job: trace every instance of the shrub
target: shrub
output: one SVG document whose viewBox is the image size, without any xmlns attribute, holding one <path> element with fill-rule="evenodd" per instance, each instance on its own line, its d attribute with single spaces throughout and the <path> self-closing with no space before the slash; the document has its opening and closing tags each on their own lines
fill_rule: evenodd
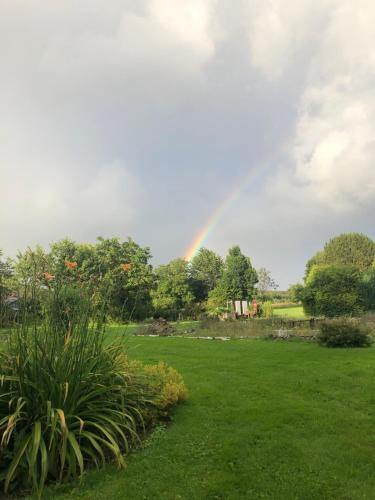
<svg viewBox="0 0 375 500">
<path fill-rule="evenodd" d="M 271 301 L 265 301 L 261 306 L 261 316 L 265 318 L 270 318 L 272 317 L 274 312 L 273 309 L 273 305 Z"/>
<path fill-rule="evenodd" d="M 144 375 L 147 385 L 151 388 L 151 392 L 156 395 L 153 400 L 154 405 L 149 414 L 149 418 L 154 420 L 161 416 L 166 416 L 171 407 L 185 400 L 187 396 L 187 392 L 181 376 L 176 370 L 168 366 L 164 362 L 160 362 L 156 365 L 144 365 L 137 361 L 132 361 L 129 365 L 129 371 Z"/>
<path fill-rule="evenodd" d="M 363 301 L 366 310 L 373 311 L 375 310 L 375 268 L 363 273 L 361 285 L 361 289 Z"/>
<path fill-rule="evenodd" d="M 320 332 L 317 337 L 319 343 L 328 347 L 368 347 L 371 343 L 371 335 L 370 337 L 371 330 L 367 327 L 360 324 L 358 320 L 346 318 L 340 318 L 342 319 L 325 320 L 320 327 Z"/>
<path fill-rule="evenodd" d="M 306 281 L 305 286 L 301 294 L 302 301 L 305 312 L 313 316 L 324 316 L 331 317 L 362 314 L 364 307 L 362 295 L 361 282 L 362 279 L 360 271 L 355 267 L 343 265 L 314 265 L 311 269 Z"/>
<path fill-rule="evenodd" d="M 114 457 L 120 467 L 125 466 L 123 453 L 139 441 L 146 427 L 152 423 L 158 415 L 180 399 L 179 393 L 184 391 L 182 380 L 173 370 L 163 367 L 150 374 L 148 369 L 139 364 L 132 367 L 124 353 L 121 345 L 105 346 L 104 339 L 103 311 L 95 308 L 97 316 L 93 318 L 93 308 L 90 294 L 84 289 L 55 288 L 46 291 L 44 320 L 41 325 L 29 324 L 25 315 L 18 329 L 12 333 L 4 350 L 0 354 L 1 369 L 0 374 L 0 480 L 6 493 L 19 486 L 31 487 L 34 493 L 40 496 L 46 481 L 73 478 L 82 473 L 87 465 L 100 465 Z M 176 383 L 175 393 L 171 394 L 170 385 L 174 379 Z"/>
</svg>

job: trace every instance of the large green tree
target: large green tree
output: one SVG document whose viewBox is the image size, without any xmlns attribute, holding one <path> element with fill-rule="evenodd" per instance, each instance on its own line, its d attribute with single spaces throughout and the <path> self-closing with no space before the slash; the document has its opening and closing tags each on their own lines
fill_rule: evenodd
<svg viewBox="0 0 375 500">
<path fill-rule="evenodd" d="M 69 239 L 65 239 L 52 243 L 50 253 L 38 247 L 34 250 L 28 250 L 18 256 L 16 268 L 18 283 L 23 286 L 30 276 L 38 277 L 43 288 L 46 282 L 62 281 L 66 282 L 91 284 L 97 292 L 98 300 L 107 302 L 109 314 L 115 319 L 125 320 L 136 319 L 143 319 L 152 313 L 152 308 L 150 292 L 154 282 L 152 267 L 149 262 L 151 257 L 149 249 L 141 247 L 131 239 L 122 242 L 119 238 L 106 239 L 99 237 L 95 244 L 86 244 L 77 243 Z"/>
<path fill-rule="evenodd" d="M 241 250 L 239 246 L 233 246 L 229 251 L 225 261 L 224 272 L 219 284 L 220 288 L 224 290 L 228 300 L 239 300 L 251 298 L 255 293 L 255 286 L 258 281 L 256 270 L 252 266 L 250 258 L 242 254 Z"/>
<path fill-rule="evenodd" d="M 370 269 L 371 270 L 366 271 L 362 274 L 361 287 L 363 303 L 366 310 L 375 311 L 375 266 Z"/>
<path fill-rule="evenodd" d="M 354 266 L 363 271 L 369 269 L 372 265 L 375 259 L 375 243 L 372 239 L 365 235 L 360 233 L 353 232 L 339 235 L 333 238 L 325 244 L 324 249 L 318 252 L 307 262 L 306 269 L 306 277 L 307 277 L 313 265 L 345 265 Z"/>
<path fill-rule="evenodd" d="M 192 289 L 196 300 L 201 301 L 206 300 L 210 291 L 216 287 L 222 275 L 224 264 L 223 259 L 216 253 L 206 248 L 201 248 L 191 261 L 190 268 L 190 273 Z"/>
<path fill-rule="evenodd" d="M 193 302 L 194 298 L 190 283 L 188 262 L 183 259 L 176 259 L 167 264 L 159 266 L 155 271 L 156 281 L 156 288 L 152 293 L 152 300 L 156 315 L 165 316 L 169 318 L 173 318 L 178 316 L 178 312 L 189 306 Z"/>
<path fill-rule="evenodd" d="M 332 317 L 344 315 L 358 315 L 365 309 L 366 305 L 363 293 L 363 276 L 358 267 L 340 264 L 335 265 L 313 265 L 305 282 L 305 286 L 301 294 L 302 303 L 305 310 L 308 314 L 315 316 L 323 316 Z"/>
</svg>

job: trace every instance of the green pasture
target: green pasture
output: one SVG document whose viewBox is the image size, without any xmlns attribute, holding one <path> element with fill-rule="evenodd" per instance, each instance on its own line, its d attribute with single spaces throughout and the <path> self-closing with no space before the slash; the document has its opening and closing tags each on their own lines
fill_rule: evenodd
<svg viewBox="0 0 375 500">
<path fill-rule="evenodd" d="M 304 311 L 302 306 L 297 306 L 293 307 L 289 307 L 283 308 L 274 307 L 273 310 L 275 316 L 285 317 L 290 318 L 301 319 L 306 318 Z"/>
<path fill-rule="evenodd" d="M 214 341 L 174 337 L 158 338 L 126 336 L 124 346 L 130 357 L 153 363 L 163 360 L 178 369 L 185 379 L 189 392 L 189 400 L 175 410 L 172 422 L 163 424 L 148 437 L 143 446 L 127 457 L 127 469 L 118 471 L 114 465 L 100 471 L 87 472 L 81 481 L 47 488 L 44 498 L 59 500 L 77 499 L 96 500 L 115 500 L 127 498 L 133 500 L 264 499 L 287 500 L 318 500 L 329 499 L 356 500 L 373 499 L 375 490 L 375 376 L 375 348 L 361 349 L 326 349 L 311 343 L 256 340 Z"/>
</svg>

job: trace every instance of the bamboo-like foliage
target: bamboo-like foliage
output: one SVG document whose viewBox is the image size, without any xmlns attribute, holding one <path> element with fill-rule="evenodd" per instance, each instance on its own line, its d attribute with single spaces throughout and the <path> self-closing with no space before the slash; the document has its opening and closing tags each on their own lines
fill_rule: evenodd
<svg viewBox="0 0 375 500">
<path fill-rule="evenodd" d="M 78 285 L 61 283 L 54 286 L 36 286 L 34 281 L 26 292 L 28 306 L 22 314 L 19 324 L 10 336 L 7 344 L 0 354 L 0 480 L 6 493 L 17 487 L 30 488 L 39 497 L 47 480 L 62 480 L 73 478 L 82 473 L 87 465 L 99 466 L 108 460 L 115 459 L 121 468 L 125 465 L 123 454 L 138 440 L 152 409 L 157 403 L 155 384 L 151 384 L 144 371 L 135 368 L 128 362 L 120 345 L 106 346 L 104 340 L 104 327 L 105 305 L 98 307 L 91 291 Z M 43 304 L 42 311 L 32 311 L 32 303 Z"/>
</svg>

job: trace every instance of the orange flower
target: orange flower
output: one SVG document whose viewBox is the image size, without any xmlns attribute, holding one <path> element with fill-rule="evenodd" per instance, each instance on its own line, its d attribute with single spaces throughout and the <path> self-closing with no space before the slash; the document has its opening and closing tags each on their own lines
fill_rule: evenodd
<svg viewBox="0 0 375 500">
<path fill-rule="evenodd" d="M 48 272 L 44 272 L 43 275 L 46 280 L 49 281 L 55 278 L 56 277 Z"/>
<path fill-rule="evenodd" d="M 131 264 L 129 263 L 124 263 L 123 265 L 122 263 L 120 267 L 126 272 L 130 271 L 131 268 Z"/>
<path fill-rule="evenodd" d="M 77 267 L 77 262 L 66 261 L 65 259 L 64 264 L 68 269 L 73 269 Z"/>
</svg>

